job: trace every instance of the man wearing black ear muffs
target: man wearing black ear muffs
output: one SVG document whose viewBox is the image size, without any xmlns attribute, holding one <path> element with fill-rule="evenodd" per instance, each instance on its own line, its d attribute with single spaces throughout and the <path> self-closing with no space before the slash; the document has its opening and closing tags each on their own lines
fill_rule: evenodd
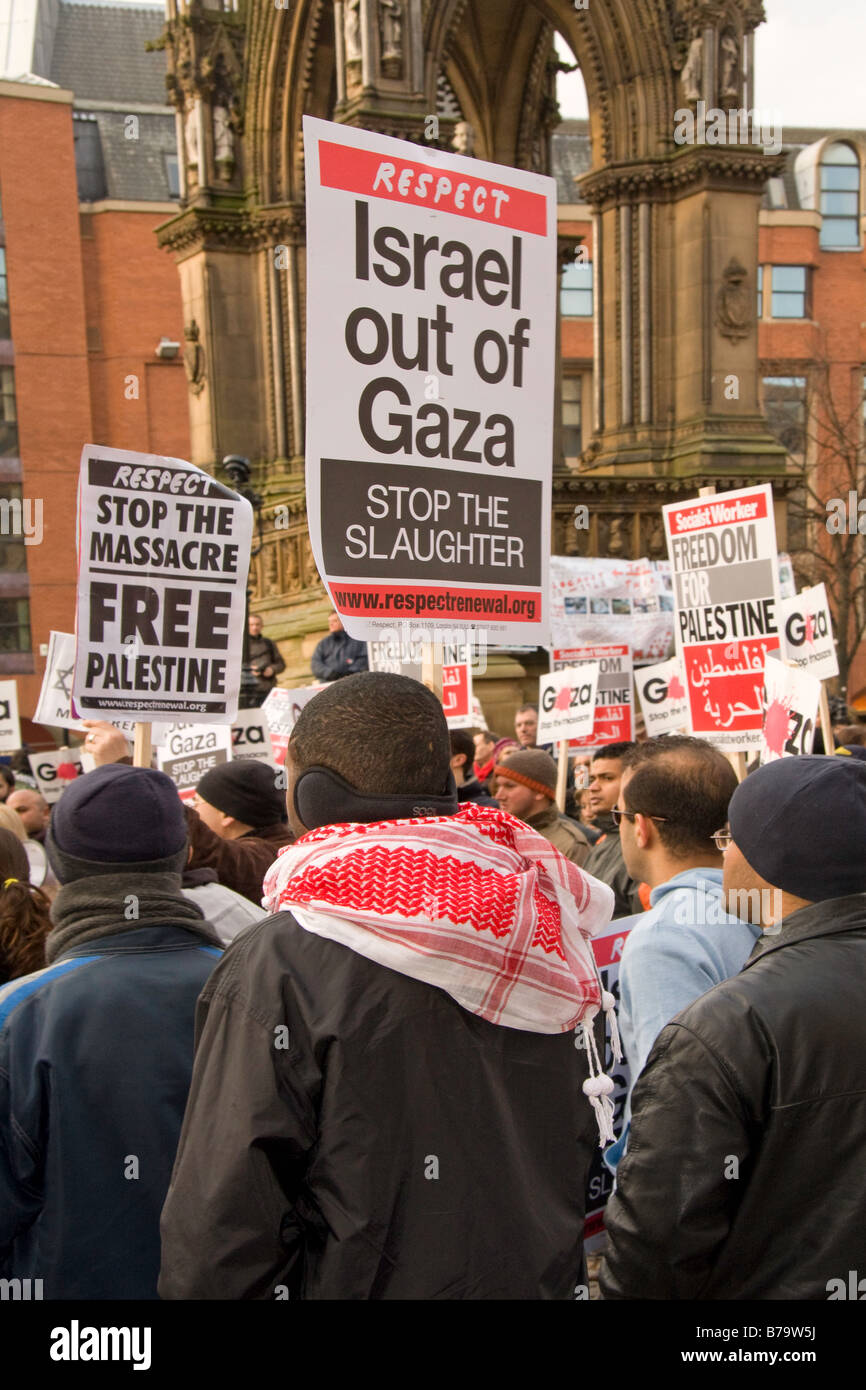
<svg viewBox="0 0 866 1390">
<path fill-rule="evenodd" d="M 572 1299 L 585 1284 L 582 1241 L 585 1179 L 608 1097 L 590 1021 L 604 1004 L 588 938 L 612 916 L 613 893 L 567 860 L 534 830 L 495 808 L 457 804 L 447 724 L 437 698 L 422 685 L 398 674 L 364 673 L 336 682 L 305 705 L 289 743 L 287 805 L 297 842 L 282 851 L 265 881 L 265 901 L 275 915 L 248 929 L 229 950 L 200 998 L 192 1091 L 163 1219 L 163 1299 Z"/>
</svg>

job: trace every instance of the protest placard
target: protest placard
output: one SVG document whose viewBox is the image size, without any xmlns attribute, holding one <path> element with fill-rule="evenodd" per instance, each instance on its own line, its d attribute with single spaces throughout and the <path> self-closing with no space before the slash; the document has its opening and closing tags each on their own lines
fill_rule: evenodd
<svg viewBox="0 0 866 1390">
<path fill-rule="evenodd" d="M 381 640 L 368 641 L 368 666 L 371 671 L 405 675 L 420 682 L 422 678 L 424 640 L 419 638 L 407 641 L 400 635 L 393 633 Z"/>
<path fill-rule="evenodd" d="M 208 771 L 231 760 L 231 727 L 200 724 L 175 723 L 166 725 L 163 742 L 156 749 L 157 767 L 172 778 L 183 801 L 191 801 L 201 777 Z"/>
<path fill-rule="evenodd" d="M 270 766 L 276 765 L 269 724 L 260 706 L 259 708 L 239 710 L 231 727 L 232 745 L 232 757 L 233 761 L 251 760 L 260 761 Z"/>
<path fill-rule="evenodd" d="M 15 751 L 21 748 L 21 736 L 17 692 L 17 682 L 13 680 L 0 681 L 0 751 L 6 752 Z"/>
<path fill-rule="evenodd" d="M 761 749 L 763 672 L 766 656 L 779 650 L 777 616 L 779 572 L 771 485 L 765 485 L 671 504 L 663 508 L 674 586 L 676 648 L 684 669 L 691 731 L 725 751 Z"/>
<path fill-rule="evenodd" d="M 790 666 L 778 659 L 769 656 L 765 665 L 763 688 L 763 712 L 760 760 L 762 764 L 784 757 L 808 754 L 812 752 L 821 687 L 820 680 L 805 670 Z"/>
<path fill-rule="evenodd" d="M 598 686 L 600 678 L 600 663 L 585 661 L 578 666 L 562 668 L 539 679 L 539 710 L 537 740 L 539 744 L 582 739 L 590 733 L 594 725 Z"/>
<path fill-rule="evenodd" d="M 831 679 L 839 674 L 839 669 L 831 615 L 824 583 L 803 590 L 793 597 L 782 599 L 778 607 L 778 622 L 782 655 L 785 659 L 815 676 L 820 680 Z"/>
<path fill-rule="evenodd" d="M 431 628 L 483 626 L 493 642 L 547 641 L 548 565 L 556 299 L 556 184 L 551 178 L 304 117 L 307 203 L 307 512 L 316 565 L 351 636 L 369 641 L 397 618 L 419 618 Z"/>
<path fill-rule="evenodd" d="M 72 693 L 79 714 L 106 719 L 117 713 L 138 722 L 168 715 L 200 723 L 230 723 L 237 711 L 252 523 L 251 504 L 199 468 L 178 459 L 84 445 L 79 482 L 79 564 L 75 665 Z"/>
<path fill-rule="evenodd" d="M 52 805 L 58 800 L 67 785 L 85 772 L 78 749 L 64 748 L 63 749 L 30 754 L 30 765 L 39 790 L 46 801 Z"/>
<path fill-rule="evenodd" d="M 599 673 L 594 720 L 589 732 L 583 738 L 571 739 L 571 749 L 601 747 L 607 744 L 633 739 L 633 665 L 631 649 L 628 645 L 602 644 L 573 648 L 553 648 L 551 666 L 554 671 L 599 663 Z"/>
<path fill-rule="evenodd" d="M 572 648 L 590 645 L 629 645 L 636 663 L 660 661 L 673 654 L 674 640 L 673 599 L 670 566 L 667 561 L 625 560 L 554 556 L 551 560 L 551 614 L 552 644 L 554 648 Z"/>
<path fill-rule="evenodd" d="M 686 731 L 688 727 L 688 705 L 681 662 L 675 657 L 666 662 L 638 668 L 634 675 L 644 719 L 646 731 L 649 737 Z"/>
<path fill-rule="evenodd" d="M 462 729 L 474 727 L 476 721 L 473 707 L 471 667 L 468 662 L 461 662 L 442 666 L 442 704 L 449 729 Z"/>
<path fill-rule="evenodd" d="M 72 681 L 75 662 L 76 640 L 74 634 L 51 631 L 49 635 L 48 651 L 39 698 L 33 718 L 34 722 L 51 727 L 68 728 L 85 732 L 81 718 L 75 711 L 72 698 Z M 114 716 L 104 717 L 131 739 L 135 726 L 135 721 Z"/>
</svg>

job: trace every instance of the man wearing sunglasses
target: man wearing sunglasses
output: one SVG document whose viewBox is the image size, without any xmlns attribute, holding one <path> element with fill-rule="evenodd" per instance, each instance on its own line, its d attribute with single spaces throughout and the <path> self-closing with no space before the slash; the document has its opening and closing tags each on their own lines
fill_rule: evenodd
<svg viewBox="0 0 866 1390">
<path fill-rule="evenodd" d="M 632 878 L 650 885 L 650 907 L 627 936 L 620 967 L 620 1025 L 634 1083 L 644 1066 L 657 1036 L 671 1019 L 703 993 L 740 970 L 761 933 L 758 928 L 727 914 L 723 901 L 722 848 L 727 841 L 728 805 L 738 783 L 728 758 L 704 741 L 686 736 L 672 736 L 636 745 L 625 757 L 618 804 L 612 814 L 619 823 L 624 862 Z"/>
</svg>

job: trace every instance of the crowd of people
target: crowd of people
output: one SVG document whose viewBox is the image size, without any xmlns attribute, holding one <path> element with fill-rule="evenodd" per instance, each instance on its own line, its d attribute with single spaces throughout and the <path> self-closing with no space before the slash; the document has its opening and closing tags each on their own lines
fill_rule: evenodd
<svg viewBox="0 0 866 1390">
<path fill-rule="evenodd" d="M 204 774 L 189 805 L 162 771 L 133 766 L 125 736 L 108 723 L 88 721 L 86 744 L 96 768 L 70 783 L 53 809 L 0 768 L 0 1276 L 43 1281 L 44 1297 L 62 1299 L 570 1299 L 587 1297 L 583 1236 L 588 1170 L 600 1143 L 615 1181 L 598 1281 L 603 1299 L 820 1299 L 862 1259 L 866 1224 L 860 1193 L 866 1040 L 866 748 L 850 718 L 839 753 L 782 759 L 738 779 L 727 757 L 685 734 L 611 744 L 574 757 L 565 810 L 557 805 L 557 763 L 537 741 L 538 709 L 517 710 L 513 736 L 449 730 L 436 696 L 406 676 L 342 670 L 299 713 L 283 767 L 232 761 Z M 602 987 L 590 942 L 614 918 L 624 932 L 618 1002 Z M 621 1035 L 632 1083 L 615 1143 L 611 1097 Z M 354 662 L 344 641 L 331 643 L 329 661 Z"/>
</svg>

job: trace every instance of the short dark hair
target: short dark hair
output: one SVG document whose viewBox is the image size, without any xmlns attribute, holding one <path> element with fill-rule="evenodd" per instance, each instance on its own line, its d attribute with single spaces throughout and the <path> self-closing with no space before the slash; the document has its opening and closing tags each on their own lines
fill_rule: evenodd
<svg viewBox="0 0 866 1390">
<path fill-rule="evenodd" d="M 592 762 L 604 759 L 624 759 L 634 748 L 641 746 L 631 741 L 619 741 L 598 749 L 592 754 Z"/>
<path fill-rule="evenodd" d="M 0 776 L 10 789 L 14 789 L 16 782 L 15 774 L 11 767 L 4 764 L 0 764 Z"/>
<path fill-rule="evenodd" d="M 530 710 L 538 714 L 538 705 L 533 703 L 526 703 L 519 706 L 516 712 L 516 715 Z"/>
<path fill-rule="evenodd" d="M 465 755 L 466 761 L 465 766 L 471 771 L 475 758 L 475 746 L 471 735 L 464 729 L 449 731 L 451 751 L 452 756 L 459 754 Z"/>
<path fill-rule="evenodd" d="M 407 676 L 382 672 L 361 672 L 335 682 L 316 694 L 300 713 L 290 736 L 289 749 L 299 771 L 318 764 L 338 773 L 358 791 L 372 795 L 415 794 L 442 795 L 449 778 L 451 750 L 448 728 L 440 702 L 428 688 Z"/>
<path fill-rule="evenodd" d="M 487 729 L 480 729 L 477 735 L 485 741 L 494 744 L 500 741 L 500 736 L 497 734 Z"/>
<path fill-rule="evenodd" d="M 673 735 L 635 745 L 624 761 L 625 767 L 633 773 L 621 793 L 625 809 L 649 816 L 666 817 L 656 823 L 660 841 L 673 857 L 681 859 L 711 848 L 713 833 L 727 825 L 729 801 L 738 785 L 737 776 L 725 755 L 704 740 L 683 735 Z"/>
</svg>

